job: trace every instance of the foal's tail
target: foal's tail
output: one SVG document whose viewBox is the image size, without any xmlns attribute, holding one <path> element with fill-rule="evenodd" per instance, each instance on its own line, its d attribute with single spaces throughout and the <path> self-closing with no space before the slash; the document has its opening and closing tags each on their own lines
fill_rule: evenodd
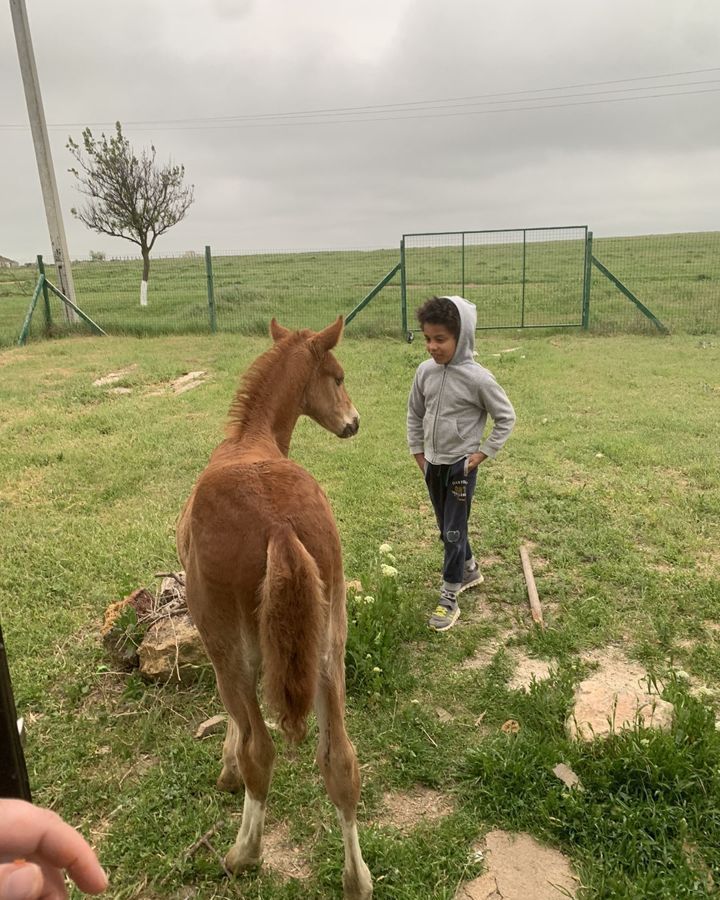
<svg viewBox="0 0 720 900">
<path fill-rule="evenodd" d="M 264 675 L 264 692 L 267 703 L 278 715 L 279 725 L 290 742 L 298 743 L 306 736 L 306 719 L 312 707 L 318 683 L 322 632 L 327 619 L 328 604 L 323 583 L 316 563 L 289 524 L 280 527 L 268 543 L 266 575 L 260 589 L 259 628 Z"/>
</svg>

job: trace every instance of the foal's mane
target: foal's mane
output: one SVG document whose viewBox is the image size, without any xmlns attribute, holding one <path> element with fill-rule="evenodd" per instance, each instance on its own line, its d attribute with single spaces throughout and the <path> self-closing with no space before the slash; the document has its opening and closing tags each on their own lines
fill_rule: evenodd
<svg viewBox="0 0 720 900">
<path fill-rule="evenodd" d="M 272 394 L 277 391 L 279 378 L 292 382 L 299 377 L 298 365 L 299 355 L 292 352 L 310 336 L 311 332 L 304 330 L 292 333 L 277 342 L 253 362 L 242 378 L 229 410 L 226 431 L 229 437 L 237 437 L 249 423 L 256 408 L 265 409 Z"/>
</svg>

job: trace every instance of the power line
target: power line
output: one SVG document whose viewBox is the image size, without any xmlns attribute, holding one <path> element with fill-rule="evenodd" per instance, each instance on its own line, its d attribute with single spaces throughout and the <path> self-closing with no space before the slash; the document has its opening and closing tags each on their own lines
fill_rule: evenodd
<svg viewBox="0 0 720 900">
<path fill-rule="evenodd" d="M 345 124 L 378 121 L 399 121 L 407 119 L 436 118 L 557 108 L 607 103 L 645 100 L 716 92 L 718 88 L 645 94 L 629 97 L 605 96 L 601 95 L 653 90 L 666 91 L 671 88 L 695 86 L 720 83 L 719 79 L 599 90 L 570 94 L 551 94 L 558 91 L 675 77 L 720 71 L 720 66 L 681 72 L 660 74 L 519 91 L 510 91 L 468 96 L 409 101 L 356 107 L 341 107 L 287 112 L 187 118 L 181 119 L 125 121 L 125 127 L 152 126 L 159 130 L 186 130 L 235 128 L 286 127 L 301 125 Z M 86 127 L 85 123 L 69 122 L 50 125 L 53 129 Z M 572 100 L 581 97 L 601 97 L 599 99 L 565 103 L 545 103 L 556 100 Z M 0 129 L 26 129 L 26 125 L 0 124 Z M 91 122 L 87 127 L 112 126 L 114 122 Z M 446 108 L 466 111 L 436 113 L 435 110 Z M 421 115 L 384 115 L 384 113 L 416 113 Z M 493 109 L 471 109 L 477 106 L 493 106 Z M 534 104 L 530 106 L 518 106 L 522 103 Z"/>
<path fill-rule="evenodd" d="M 720 92 L 720 88 L 662 94 L 651 94 L 639 97 L 623 97 L 531 106 L 452 112 L 356 118 L 340 118 L 322 121 L 251 122 L 250 123 L 232 122 L 224 124 L 210 124 L 175 126 L 156 125 L 155 129 L 160 131 L 193 130 L 217 130 L 329 126 L 347 124 L 356 124 L 385 121 L 390 122 L 423 119 L 486 115 L 562 108 L 567 107 L 595 105 L 603 103 L 617 103 Z M 147 130 L 145 127 L 137 130 Z"/>
</svg>

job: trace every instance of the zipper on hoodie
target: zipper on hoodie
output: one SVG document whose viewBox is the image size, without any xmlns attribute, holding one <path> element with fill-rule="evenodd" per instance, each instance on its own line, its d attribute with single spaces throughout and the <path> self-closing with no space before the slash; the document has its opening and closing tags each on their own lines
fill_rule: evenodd
<svg viewBox="0 0 720 900">
<path fill-rule="evenodd" d="M 448 364 L 445 364 L 442 379 L 440 390 L 438 396 L 438 400 L 433 426 L 432 438 L 433 442 L 433 455 L 436 456 L 436 432 L 437 422 L 439 414 L 444 387 L 447 371 Z"/>
</svg>

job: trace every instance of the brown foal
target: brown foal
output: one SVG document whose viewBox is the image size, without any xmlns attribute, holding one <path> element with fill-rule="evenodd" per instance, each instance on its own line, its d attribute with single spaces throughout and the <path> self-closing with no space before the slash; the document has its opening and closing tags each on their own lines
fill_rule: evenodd
<svg viewBox="0 0 720 900">
<path fill-rule="evenodd" d="M 345 849 L 343 883 L 345 900 L 366 900 L 372 896 L 372 880 L 359 848 L 356 820 L 360 783 L 356 754 L 344 726 L 345 687 L 346 595 L 341 548 L 336 525 L 325 494 L 310 473 L 287 458 L 292 432 L 302 413 L 341 438 L 353 436 L 359 428 L 358 414 L 345 389 L 343 370 L 331 352 L 343 333 L 342 317 L 321 332 L 286 330 L 273 319 L 270 331 L 275 344 L 249 368 L 231 407 L 226 439 L 215 449 L 184 507 L 177 528 L 178 552 L 186 572 L 188 606 L 215 669 L 219 693 L 229 715 L 218 787 L 231 791 L 245 787 L 243 818 L 236 840 L 225 860 L 233 873 L 260 864 L 266 802 L 276 752 L 257 699 L 258 682 L 261 672 L 265 699 L 289 741 L 297 742 L 304 738 L 308 713 L 315 707 L 319 734 L 317 761 L 341 824 Z"/>
</svg>

